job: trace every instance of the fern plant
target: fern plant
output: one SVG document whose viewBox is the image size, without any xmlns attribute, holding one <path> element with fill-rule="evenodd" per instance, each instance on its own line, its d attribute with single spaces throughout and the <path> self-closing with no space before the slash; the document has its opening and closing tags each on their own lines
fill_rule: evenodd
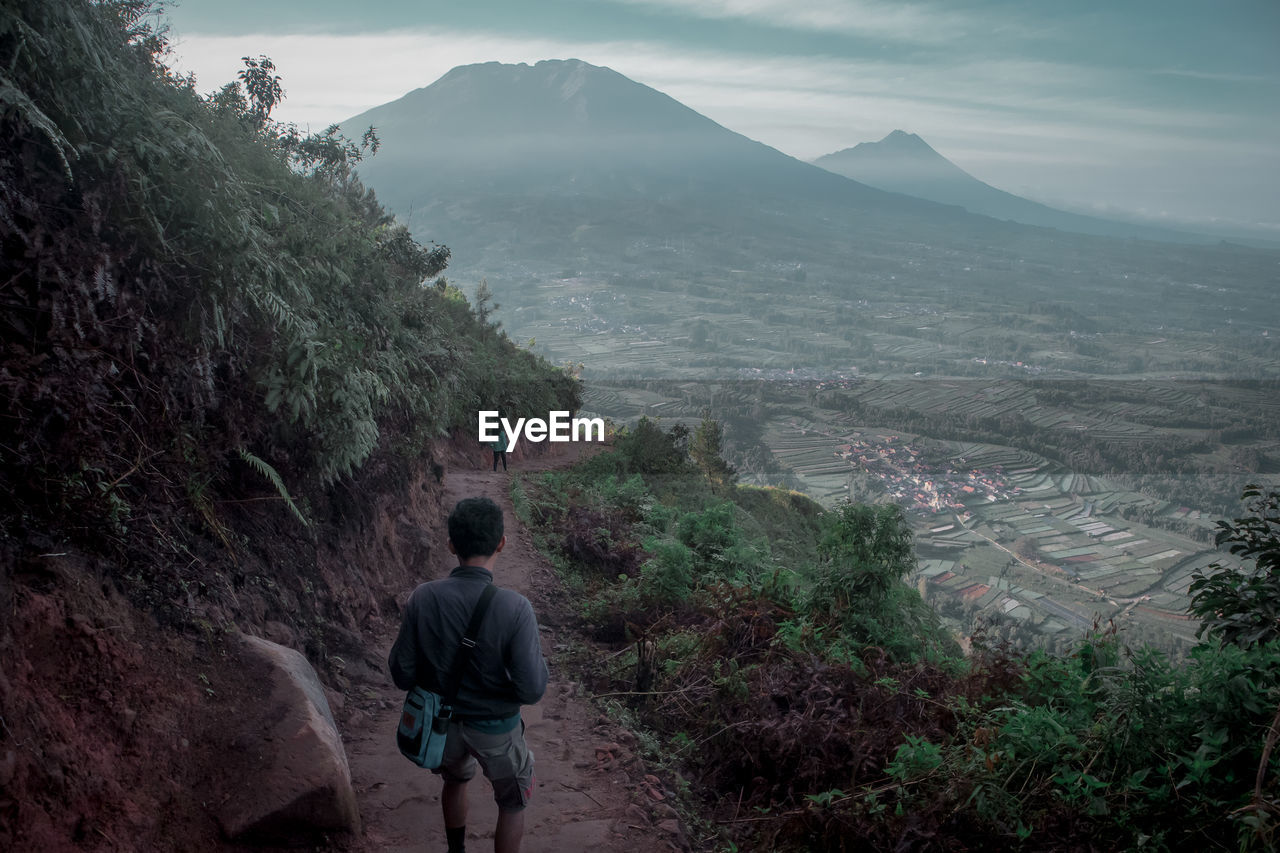
<svg viewBox="0 0 1280 853">
<path fill-rule="evenodd" d="M 267 480 L 268 480 L 297 519 L 305 526 L 309 527 L 310 523 L 302 513 L 290 495 L 286 486 L 276 469 L 264 460 L 242 447 L 238 451 L 240 458 Z"/>
</svg>

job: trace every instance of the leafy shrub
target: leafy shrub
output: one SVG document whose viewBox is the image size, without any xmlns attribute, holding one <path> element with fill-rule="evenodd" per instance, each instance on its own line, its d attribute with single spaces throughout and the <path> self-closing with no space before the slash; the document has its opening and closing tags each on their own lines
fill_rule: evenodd
<svg viewBox="0 0 1280 853">
<path fill-rule="evenodd" d="M 1206 632 L 1226 642 L 1247 646 L 1280 640 L 1280 491 L 1274 490 L 1264 493 L 1259 487 L 1251 486 L 1244 491 L 1243 498 L 1252 514 L 1235 521 L 1218 521 L 1217 545 L 1228 544 L 1230 553 L 1254 561 L 1253 571 L 1243 571 L 1217 563 L 1195 573 L 1189 591 L 1192 597 L 1190 611 L 1202 620 L 1197 636 Z"/>
<path fill-rule="evenodd" d="M 721 488 L 732 485 L 736 480 L 737 475 L 733 468 L 726 463 L 722 455 L 723 427 L 719 422 L 711 418 L 709 414 L 705 414 L 695 431 L 689 444 L 689 454 L 694 464 L 708 483 L 714 488 Z"/>
<path fill-rule="evenodd" d="M 561 551 L 580 566 L 605 578 L 629 577 L 635 574 L 643 558 L 639 545 L 630 538 L 630 527 L 620 513 L 611 509 L 598 510 L 579 505 L 568 508 L 559 526 L 560 544 Z"/>
<path fill-rule="evenodd" d="M 815 585 L 809 608 L 834 615 L 858 606 L 880 610 L 888 594 L 914 566 L 913 534 L 900 507 L 891 504 L 875 505 L 843 504 L 830 515 L 819 546 L 824 570 Z"/>
<path fill-rule="evenodd" d="M 885 774 L 904 783 L 932 773 L 942 765 L 943 757 L 940 747 L 919 736 L 907 735 L 904 743 L 899 746 L 892 759 L 885 767 Z"/>
<path fill-rule="evenodd" d="M 805 602 L 805 610 L 815 622 L 836 625 L 841 629 L 839 640 L 882 647 L 899 659 L 955 653 L 954 642 L 948 637 L 932 610 L 920 600 L 918 593 L 903 584 L 904 576 L 915 567 L 912 531 L 899 506 L 890 504 L 878 505 L 844 504 L 826 515 L 818 548 L 821 560 Z"/>
<path fill-rule="evenodd" d="M 643 520 L 653 505 L 653 499 L 642 476 L 637 473 L 624 480 L 614 474 L 610 474 L 589 488 L 598 504 L 615 508 L 630 522 Z"/>
<path fill-rule="evenodd" d="M 722 553 L 741 542 L 741 534 L 736 525 L 735 506 L 731 501 L 712 505 L 701 511 L 684 514 L 677 523 L 677 536 L 684 545 L 688 546 L 703 565 L 713 564 Z"/>
<path fill-rule="evenodd" d="M 651 557 L 641 568 L 642 588 L 646 600 L 655 604 L 675 604 L 687 600 L 694 586 L 694 552 L 681 543 L 668 540 L 664 541 L 651 538 L 644 544 Z"/>
<path fill-rule="evenodd" d="M 688 429 L 678 423 L 668 431 L 663 431 L 659 425 L 646 417 L 642 417 L 633 429 L 620 431 L 614 444 L 627 475 L 638 473 L 648 475 L 687 475 L 691 471 L 687 455 Z"/>
<path fill-rule="evenodd" d="M 1076 833 L 1085 833 L 1108 848 L 1174 850 L 1197 844 L 1263 850 L 1275 836 L 1274 800 L 1259 800 L 1253 782 L 1280 772 L 1280 758 L 1261 765 L 1265 734 L 1280 696 L 1280 644 L 1251 648 L 1199 646 L 1186 667 L 1175 667 L 1159 653 L 1145 648 L 1126 656 L 1112 633 L 1092 636 L 1069 658 L 1032 654 L 1021 682 L 994 705 L 961 709 L 957 733 L 945 744 L 939 772 L 901 790 L 903 810 L 916 813 L 966 809 L 972 832 L 1010 844 L 1025 840 L 1031 849 L 1069 849 Z"/>
</svg>

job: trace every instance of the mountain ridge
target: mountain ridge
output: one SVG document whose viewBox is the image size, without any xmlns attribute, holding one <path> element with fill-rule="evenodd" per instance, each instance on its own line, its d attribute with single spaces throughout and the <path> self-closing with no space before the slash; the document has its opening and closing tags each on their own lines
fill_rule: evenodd
<svg viewBox="0 0 1280 853">
<path fill-rule="evenodd" d="M 574 180 L 590 173 L 630 171 L 639 179 L 674 178 L 698 185 L 720 183 L 744 169 L 754 170 L 757 190 L 767 183 L 775 192 L 788 182 L 813 192 L 859 195 L 880 205 L 901 205 L 886 194 L 851 180 L 832 184 L 820 169 L 727 128 L 659 91 L 608 68 L 573 59 L 524 64 L 482 63 L 456 67 L 433 83 L 341 123 L 348 130 L 373 124 L 384 142 L 378 157 L 361 166 L 360 172 L 375 181 L 401 165 L 404 157 L 417 158 L 425 148 L 433 161 L 451 169 L 466 169 L 494 177 L 543 167 L 556 178 Z M 406 134 L 416 136 L 417 146 L 405 145 Z"/>
<path fill-rule="evenodd" d="M 864 234 L 886 229 L 885 218 L 904 217 L 916 222 L 955 224 L 969 215 L 956 208 L 879 190 L 806 163 L 723 126 L 666 95 L 609 69 L 576 60 L 545 60 L 532 66 L 488 63 L 456 67 L 435 82 L 341 123 L 348 137 L 373 124 L 382 143 L 378 156 L 359 165 L 360 178 L 423 239 L 440 240 L 455 250 L 455 263 L 501 257 L 500 263 L 524 263 L 531 255 L 515 248 L 532 243 L 535 255 L 572 241 L 589 254 L 600 248 L 616 262 L 620 243 L 642 233 L 666 239 L 702 233 L 721 244 L 728 234 L 827 231 Z M 609 245 L 602 249 L 600 237 L 607 232 Z"/>
<path fill-rule="evenodd" d="M 895 130 L 878 141 L 861 143 L 815 159 L 812 163 L 832 172 L 883 190 L 961 207 L 970 212 L 995 218 L 1078 233 L 1112 237 L 1145 239 L 1166 242 L 1196 243 L 1213 242 L 1207 236 L 1154 225 L 1143 225 L 1064 211 L 1016 195 L 992 186 L 973 176 L 938 152 L 917 134 Z"/>
</svg>

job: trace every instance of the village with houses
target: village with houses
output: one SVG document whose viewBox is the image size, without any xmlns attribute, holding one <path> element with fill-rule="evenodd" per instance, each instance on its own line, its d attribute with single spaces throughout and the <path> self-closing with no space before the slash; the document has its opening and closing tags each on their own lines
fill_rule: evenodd
<svg viewBox="0 0 1280 853">
<path fill-rule="evenodd" d="M 1195 571 L 1228 557 L 1204 541 L 1127 519 L 1139 507 L 1209 530 L 1213 523 L 1206 514 L 1114 487 L 1103 478 L 1064 471 L 1029 453 L 1002 446 L 938 442 L 881 430 L 844 431 L 794 418 L 771 425 L 767 440 L 781 464 L 794 473 L 798 486 L 830 507 L 847 497 L 855 478 L 870 477 L 882 486 L 882 499 L 903 506 L 917 533 L 918 569 L 911 579 L 924 597 L 965 636 L 981 622 L 1003 637 L 1050 645 L 1059 634 L 1064 641 L 1093 626 L 1114 621 L 1118 627 L 1175 651 L 1193 641 L 1197 625 L 1186 618 L 1187 590 Z"/>
</svg>

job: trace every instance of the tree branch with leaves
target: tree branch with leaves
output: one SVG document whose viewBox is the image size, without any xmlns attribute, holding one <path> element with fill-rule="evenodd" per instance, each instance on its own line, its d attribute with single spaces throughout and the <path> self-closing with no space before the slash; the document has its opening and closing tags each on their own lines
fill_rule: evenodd
<svg viewBox="0 0 1280 853">
<path fill-rule="evenodd" d="M 1252 485 L 1245 489 L 1242 498 L 1252 514 L 1230 521 L 1219 521 L 1215 541 L 1219 546 L 1226 545 L 1231 554 L 1253 562 L 1253 570 L 1242 570 L 1216 561 L 1203 572 L 1197 571 L 1189 588 L 1191 595 L 1190 612 L 1203 620 L 1197 636 L 1207 632 L 1227 643 L 1249 647 L 1280 639 L 1280 490 L 1273 489 L 1265 492 L 1260 486 Z"/>
</svg>

